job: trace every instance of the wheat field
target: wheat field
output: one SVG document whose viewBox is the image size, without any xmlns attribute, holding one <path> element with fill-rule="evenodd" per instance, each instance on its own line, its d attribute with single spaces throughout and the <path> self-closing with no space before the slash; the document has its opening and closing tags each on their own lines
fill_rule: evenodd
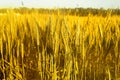
<svg viewBox="0 0 120 80">
<path fill-rule="evenodd" d="M 22 13 L 24 14 L 14 12 L 14 10 L 7 10 L 9 11 L 3 14 L 0 14 L 0 78 L 4 80 L 119 80 L 120 78 L 120 22 L 120 16 L 116 15 L 112 16 L 109 13 L 106 17 L 89 15 L 87 16 L 80 16 L 63 14 L 52 14 L 46 13 L 43 14 L 36 11 L 34 11 L 31 13 Z"/>
</svg>

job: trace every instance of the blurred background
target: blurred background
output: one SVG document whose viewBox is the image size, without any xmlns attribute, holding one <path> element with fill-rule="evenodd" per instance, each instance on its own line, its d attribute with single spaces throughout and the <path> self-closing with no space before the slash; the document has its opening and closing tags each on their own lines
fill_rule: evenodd
<svg viewBox="0 0 120 80">
<path fill-rule="evenodd" d="M 38 7 L 43 8 L 74 8 L 78 7 L 89 8 L 87 7 L 94 8 L 120 8 L 120 0 L 0 0 L 0 8 L 4 8 L 8 7 L 6 8 L 10 7 L 8 8 L 24 7 L 28 7 L 32 8 L 32 7 L 36 8 L 40 8 Z"/>
</svg>

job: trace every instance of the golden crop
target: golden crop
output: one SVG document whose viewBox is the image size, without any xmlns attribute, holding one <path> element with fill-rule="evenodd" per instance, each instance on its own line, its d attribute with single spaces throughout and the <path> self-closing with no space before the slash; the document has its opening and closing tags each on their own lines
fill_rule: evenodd
<svg viewBox="0 0 120 80">
<path fill-rule="evenodd" d="M 36 12 L 20 14 L 21 13 L 16 13 L 13 11 L 9 11 L 8 13 L 0 14 L 0 73 L 5 80 L 118 80 L 120 77 L 120 56 L 119 58 L 120 52 L 120 16 L 112 16 L 108 15 L 107 17 L 89 15 L 84 17 L 80 16 L 63 15 L 59 14 L 60 15 L 54 14 L 43 14 Z"/>
</svg>

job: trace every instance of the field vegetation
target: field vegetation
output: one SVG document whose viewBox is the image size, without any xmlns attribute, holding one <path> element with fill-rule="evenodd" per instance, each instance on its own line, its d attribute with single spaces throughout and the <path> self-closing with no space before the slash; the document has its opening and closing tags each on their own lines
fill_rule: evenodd
<svg viewBox="0 0 120 80">
<path fill-rule="evenodd" d="M 87 14 L 86 16 L 81 16 L 76 14 L 72 15 L 68 13 L 63 14 L 60 9 L 54 12 L 56 13 L 51 13 L 49 9 L 48 12 L 43 13 L 38 10 L 37 9 L 30 12 L 25 12 L 25 9 L 23 13 L 22 12 L 21 14 L 22 10 L 20 12 L 15 10 L 9 9 L 6 10 L 2 10 L 0 14 L 0 77 L 1 79 L 10 80 L 119 80 L 120 78 L 120 16 L 115 14 L 116 15 L 111 15 L 111 11 L 106 12 L 107 15 L 104 16 L 100 15 Z"/>
</svg>

